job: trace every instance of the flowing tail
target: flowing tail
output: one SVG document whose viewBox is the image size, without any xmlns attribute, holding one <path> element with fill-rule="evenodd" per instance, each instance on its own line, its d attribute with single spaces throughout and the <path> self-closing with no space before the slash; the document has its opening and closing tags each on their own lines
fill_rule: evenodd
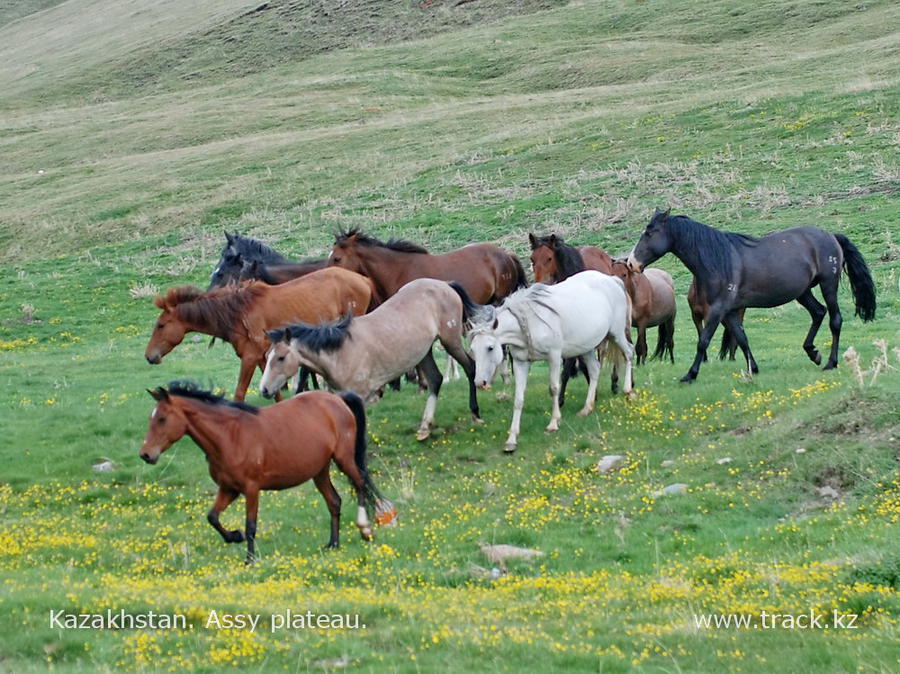
<svg viewBox="0 0 900 674">
<path fill-rule="evenodd" d="M 844 266 L 849 278 L 856 306 L 856 313 L 865 323 L 875 318 L 876 305 L 875 286 L 866 262 L 857 248 L 850 241 L 847 237 L 841 234 L 833 234 L 844 252 Z"/>
<path fill-rule="evenodd" d="M 737 341 L 732 332 L 724 325 L 722 327 L 722 334 L 719 355 L 719 360 L 725 360 L 727 356 L 732 362 L 735 358 L 736 351 L 738 346 Z"/>
<path fill-rule="evenodd" d="M 363 401 L 357 394 L 347 391 L 343 391 L 338 394 L 353 414 L 356 420 L 356 428 L 355 451 L 354 459 L 363 479 L 364 493 L 369 508 L 374 510 L 382 497 L 372 481 L 368 471 L 366 451 L 367 447 L 366 415 Z"/>
<path fill-rule="evenodd" d="M 674 322 L 675 318 L 674 315 L 658 326 L 658 341 L 653 355 L 650 359 L 665 359 L 667 353 L 672 363 L 674 363 L 674 333 L 675 327 Z"/>
<path fill-rule="evenodd" d="M 451 280 L 448 285 L 455 291 L 462 301 L 463 309 L 463 322 L 470 322 L 473 318 L 492 308 L 490 307 L 485 307 L 474 302 L 467 293 L 460 283 Z"/>
</svg>

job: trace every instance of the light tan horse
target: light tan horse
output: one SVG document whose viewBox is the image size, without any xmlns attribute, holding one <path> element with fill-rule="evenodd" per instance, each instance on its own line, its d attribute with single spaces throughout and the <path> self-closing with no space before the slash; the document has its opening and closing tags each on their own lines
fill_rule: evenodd
<svg viewBox="0 0 900 674">
<path fill-rule="evenodd" d="M 467 319 L 463 303 L 472 304 L 460 285 L 431 279 L 417 279 L 407 284 L 383 304 L 368 314 L 323 325 L 295 324 L 267 333 L 272 343 L 260 387 L 262 395 L 270 397 L 276 394 L 302 365 L 322 375 L 332 388 L 352 391 L 367 399 L 385 384 L 420 364 L 428 385 L 429 394 L 417 437 L 421 441 L 429 437 L 437 400 L 443 378 L 434 361 L 431 345 L 438 339 L 448 354 L 460 363 L 469 381 L 469 404 L 474 422 L 481 423 L 474 382 L 475 365 L 463 346 L 464 323 Z"/>
<path fill-rule="evenodd" d="M 239 378 L 234 396 L 236 400 L 244 400 L 255 368 L 265 369 L 265 353 L 270 345 L 265 331 L 298 320 L 317 322 L 333 320 L 349 312 L 355 315 L 365 313 L 373 298 L 373 287 L 370 280 L 356 273 L 337 268 L 327 268 L 286 283 L 272 286 L 258 281 L 239 286 L 228 286 L 207 291 L 191 286 L 173 288 L 153 301 L 162 310 L 146 348 L 145 357 L 150 364 L 157 364 L 191 332 L 200 332 L 230 342 L 241 361 Z"/>
<path fill-rule="evenodd" d="M 627 291 L 632 301 L 632 326 L 638 329 L 638 338 L 635 344 L 635 357 L 638 364 L 646 362 L 648 351 L 646 335 L 647 328 L 659 326 L 658 341 L 653 358 L 664 358 L 668 352 L 670 360 L 674 363 L 674 324 L 676 313 L 676 303 L 673 278 L 666 271 L 656 268 L 649 268 L 641 272 L 633 272 L 624 261 L 613 261 L 611 274 L 623 280 Z"/>
</svg>

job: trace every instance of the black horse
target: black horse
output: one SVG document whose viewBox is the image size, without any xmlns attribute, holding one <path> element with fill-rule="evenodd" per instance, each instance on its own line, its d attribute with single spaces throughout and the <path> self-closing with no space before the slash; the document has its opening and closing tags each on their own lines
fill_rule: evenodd
<svg viewBox="0 0 900 674">
<path fill-rule="evenodd" d="M 292 262 L 267 245 L 258 240 L 237 233 L 231 234 L 225 231 L 226 243 L 221 253 L 219 262 L 212 274 L 208 290 L 242 280 L 241 276 L 245 263 L 252 262 L 257 262 L 265 264 L 284 264 Z"/>
<path fill-rule="evenodd" d="M 275 263 L 267 263 L 257 260 L 245 261 L 240 274 L 240 280 L 258 280 L 270 285 L 275 285 L 289 281 L 324 268 L 328 265 L 328 258 L 317 258 L 297 262 Z"/>
<path fill-rule="evenodd" d="M 637 272 L 671 251 L 694 275 L 710 306 L 707 322 L 700 335 L 693 364 L 681 381 L 689 382 L 695 379 L 706 354 L 707 347 L 720 322 L 724 322 L 734 335 L 753 373 L 759 372 L 737 312 L 743 307 L 775 307 L 796 299 L 810 314 L 812 323 L 803 345 L 808 357 L 818 366 L 821 362 L 821 356 L 813 342 L 827 310 L 832 337 L 831 353 L 824 369 L 836 368 L 842 319 L 837 300 L 837 290 L 842 266 L 848 274 L 858 316 L 865 322 L 875 318 L 876 301 L 874 284 L 864 258 L 846 236 L 827 232 L 814 226 L 802 226 L 776 232 L 758 238 L 740 234 L 722 232 L 683 216 L 671 216 L 658 208 L 628 259 L 629 266 Z M 820 286 L 825 306 L 815 299 L 811 291 L 816 285 Z"/>
</svg>

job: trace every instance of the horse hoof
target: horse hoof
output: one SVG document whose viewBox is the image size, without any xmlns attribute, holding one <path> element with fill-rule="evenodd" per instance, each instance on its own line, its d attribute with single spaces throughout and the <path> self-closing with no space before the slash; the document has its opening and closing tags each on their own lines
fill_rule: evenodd
<svg viewBox="0 0 900 674">
<path fill-rule="evenodd" d="M 823 369 L 824 370 L 829 370 L 836 369 L 838 363 L 834 363 L 828 362 Z"/>
<path fill-rule="evenodd" d="M 335 541 L 330 541 L 325 545 L 323 547 L 324 550 L 334 550 L 339 548 L 339 543 Z"/>
<path fill-rule="evenodd" d="M 637 392 L 632 389 L 625 394 L 625 397 L 630 401 L 636 400 L 638 397 Z"/>
<path fill-rule="evenodd" d="M 243 532 L 240 530 L 233 530 L 228 532 L 227 543 L 239 543 L 244 542 L 245 538 Z"/>
<path fill-rule="evenodd" d="M 472 423 L 476 425 L 484 425 L 485 421 L 481 418 L 479 416 L 473 415 L 472 419 Z"/>
<path fill-rule="evenodd" d="M 559 429 L 558 426 L 553 426 L 547 425 L 549 426 L 545 428 L 545 433 L 553 433 L 558 432 Z"/>
<path fill-rule="evenodd" d="M 255 564 L 256 560 L 255 556 L 249 556 L 245 559 L 244 566 L 251 566 Z"/>
<path fill-rule="evenodd" d="M 816 352 L 814 356 L 811 357 L 813 361 L 817 366 L 820 365 L 822 360 L 820 352 Z"/>
<path fill-rule="evenodd" d="M 514 443 L 506 443 L 504 447 L 504 453 L 509 454 L 511 454 L 515 452 L 518 446 Z"/>
<path fill-rule="evenodd" d="M 689 373 L 688 373 L 679 380 L 682 383 L 691 383 L 695 380 L 695 376 L 693 376 Z"/>
<path fill-rule="evenodd" d="M 593 410 L 592 408 L 582 408 L 577 414 L 577 416 L 581 417 L 585 417 L 591 414 Z"/>
<path fill-rule="evenodd" d="M 372 529 L 369 527 L 360 528 L 360 533 L 362 538 L 366 541 L 370 541 L 374 540 L 374 535 Z"/>
<path fill-rule="evenodd" d="M 419 429 L 416 434 L 416 439 L 421 442 L 427 439 L 430 435 L 430 429 Z"/>
</svg>

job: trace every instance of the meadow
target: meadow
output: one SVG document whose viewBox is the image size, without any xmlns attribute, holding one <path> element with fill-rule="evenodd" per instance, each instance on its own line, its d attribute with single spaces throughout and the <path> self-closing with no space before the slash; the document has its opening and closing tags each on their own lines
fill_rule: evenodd
<svg viewBox="0 0 900 674">
<path fill-rule="evenodd" d="M 894 2 L 763 1 L 743 6 L 721 0 L 421 3 L 291 3 L 161 2 L 142 8 L 105 0 L 0 2 L 0 262 L 0 406 L 4 446 L 0 485 L 0 671 L 436 671 L 897 671 L 900 612 L 900 456 L 900 160 L 900 10 Z M 657 264 L 674 275 L 679 296 L 674 364 L 654 361 L 636 370 L 636 399 L 610 395 L 605 377 L 595 414 L 575 418 L 586 385 L 571 383 L 559 434 L 544 434 L 549 406 L 544 365 L 532 368 L 518 452 L 502 455 L 512 404 L 494 391 L 479 394 L 485 426 L 471 427 L 463 382 L 445 383 L 430 440 L 413 439 L 424 401 L 409 385 L 369 409 L 371 465 L 375 481 L 401 512 L 396 526 L 378 528 L 372 545 L 357 536 L 346 479 L 333 475 L 344 502 L 341 549 L 325 552 L 329 515 L 313 485 L 261 496 L 257 565 L 244 567 L 242 546 L 225 546 L 204 519 L 215 491 L 200 451 L 186 438 L 150 467 L 136 456 L 154 403 L 144 390 L 184 377 L 231 393 L 239 365 L 229 346 L 191 337 L 154 367 L 142 355 L 157 313 L 151 297 L 174 284 L 206 285 L 227 230 L 257 236 L 294 258 L 327 254 L 337 228 L 359 227 L 381 238 L 405 237 L 441 252 L 478 240 L 495 242 L 528 260 L 528 232 L 557 232 L 570 241 L 627 253 L 658 205 L 724 229 L 756 234 L 807 223 L 846 234 L 866 256 L 878 291 L 877 321 L 862 324 L 844 281 L 841 353 L 853 346 L 861 366 L 822 372 L 802 352 L 809 315 L 797 305 L 748 312 L 746 328 L 761 371 L 750 379 L 740 363 L 710 359 L 693 385 L 678 384 L 694 355 L 695 335 L 684 298 L 691 276 L 671 255 Z M 71 630 L 50 626 L 51 610 L 180 613 L 191 622 L 186 630 Z M 855 615 L 854 629 L 704 629 L 694 617 L 709 614 L 802 614 Z M 358 629 L 268 629 L 269 617 L 286 611 L 360 615 Z M 210 611 L 263 615 L 256 631 L 207 628 Z M 543 552 L 534 560 L 489 561 L 480 547 L 506 543 Z M 619 471 L 601 475 L 595 464 L 609 453 L 627 457 Z M 222 516 L 227 529 L 244 520 L 241 501 Z M 678 482 L 686 493 L 658 494 Z M 266 405 L 254 387 L 247 402 Z"/>
</svg>

